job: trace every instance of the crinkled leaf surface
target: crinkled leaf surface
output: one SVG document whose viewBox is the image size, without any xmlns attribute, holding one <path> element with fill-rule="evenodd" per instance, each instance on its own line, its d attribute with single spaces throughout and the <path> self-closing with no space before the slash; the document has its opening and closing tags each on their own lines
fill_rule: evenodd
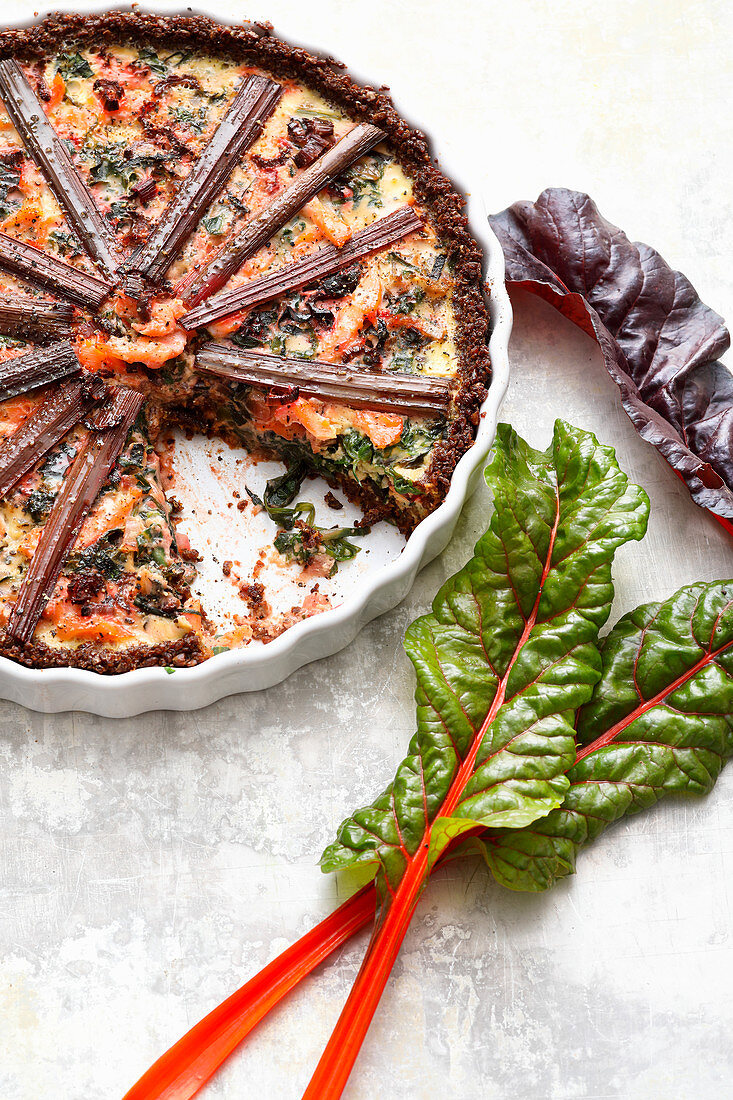
<svg viewBox="0 0 733 1100">
<path fill-rule="evenodd" d="M 430 612 L 408 629 L 405 645 L 416 671 L 417 731 L 391 785 L 377 801 L 347 819 L 321 861 L 325 871 L 360 863 L 372 864 L 391 894 L 418 851 L 429 850 L 431 863 L 451 840 L 479 826 L 525 826 L 560 805 L 568 785 L 565 773 L 575 758 L 573 719 L 575 710 L 589 699 L 600 672 L 597 633 L 608 617 L 613 592 L 610 569 L 615 550 L 626 541 L 643 537 L 648 514 L 647 496 L 620 471 L 612 449 L 599 445 L 594 436 L 558 421 L 547 453 L 533 450 L 506 425 L 499 427 L 494 459 L 485 472 L 496 504 L 489 529 L 467 565 L 443 585 Z"/>
<path fill-rule="evenodd" d="M 564 189 L 547 189 L 536 202 L 519 202 L 489 220 L 505 252 L 507 280 L 545 299 L 598 342 L 609 374 L 618 386 L 624 407 L 639 434 L 658 449 L 686 483 L 696 503 L 722 517 L 733 519 L 733 374 L 718 360 L 729 347 L 730 337 L 721 317 L 703 303 L 685 276 L 675 271 L 650 246 L 632 243 L 621 230 L 603 218 L 589 196 Z"/>
<path fill-rule="evenodd" d="M 543 890 L 574 870 L 577 852 L 616 820 L 652 805 L 668 794 L 697 795 L 710 791 L 724 763 L 733 753 L 733 581 L 687 586 L 663 603 L 643 606 L 621 619 L 602 644 L 603 673 L 591 700 L 578 715 L 578 761 L 567 774 L 571 784 L 561 807 L 528 828 L 493 832 L 482 837 L 482 846 L 492 872 L 500 883 L 517 890 Z"/>
</svg>

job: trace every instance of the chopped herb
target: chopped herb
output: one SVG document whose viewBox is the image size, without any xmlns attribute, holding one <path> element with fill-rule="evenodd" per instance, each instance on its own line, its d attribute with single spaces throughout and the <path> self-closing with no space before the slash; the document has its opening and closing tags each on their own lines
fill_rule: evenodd
<svg viewBox="0 0 733 1100">
<path fill-rule="evenodd" d="M 221 214 L 211 216 L 202 218 L 200 223 L 205 230 L 211 235 L 219 235 L 223 232 L 224 224 L 224 215 Z"/>
<path fill-rule="evenodd" d="M 246 349 L 251 349 L 260 346 L 259 341 L 243 331 L 240 331 L 232 335 L 231 340 L 236 345 Z"/>
<path fill-rule="evenodd" d="M 417 287 L 413 287 L 390 302 L 390 308 L 392 312 L 402 315 L 413 313 L 415 309 L 425 298 L 425 291 L 421 288 Z"/>
<path fill-rule="evenodd" d="M 139 178 L 141 169 L 166 167 L 170 155 L 164 152 L 143 154 L 126 159 L 125 152 L 128 147 L 124 144 L 115 145 L 91 147 L 87 150 L 81 150 L 82 154 L 91 162 L 89 171 L 92 182 L 105 182 L 111 180 L 120 180 L 128 187 Z"/>
<path fill-rule="evenodd" d="M 130 217 L 130 211 L 128 199 L 125 198 L 111 202 L 109 211 L 106 216 L 111 220 L 123 221 Z"/>
<path fill-rule="evenodd" d="M 232 337 L 232 342 L 243 348 L 253 348 L 266 343 L 269 339 L 271 326 L 278 321 L 278 310 L 273 308 L 254 310 L 240 328 Z"/>
<path fill-rule="evenodd" d="M 129 447 L 127 453 L 121 456 L 118 463 L 122 468 L 127 469 L 132 466 L 141 467 L 145 459 L 145 455 L 146 449 L 144 444 L 140 442 L 136 442 Z"/>
<path fill-rule="evenodd" d="M 173 67 L 179 67 L 193 56 L 193 52 L 186 50 L 177 50 L 166 56 L 161 62 Z M 211 97 L 214 101 L 223 98 L 223 93 L 216 93 Z"/>
<path fill-rule="evenodd" d="M 142 522 L 148 524 L 141 533 L 137 536 L 135 557 L 137 562 L 153 561 L 157 565 L 162 567 L 166 565 L 167 559 L 162 542 L 165 518 L 158 510 L 138 513 Z"/>
<path fill-rule="evenodd" d="M 49 480 L 58 481 L 63 478 L 75 455 L 75 448 L 67 442 L 63 442 L 59 447 L 51 451 L 40 466 L 39 471 L 45 482 Z"/>
<path fill-rule="evenodd" d="M 401 373 L 413 373 L 415 370 L 415 359 L 414 355 L 401 351 L 397 351 L 393 356 L 391 362 L 391 369 Z"/>
<path fill-rule="evenodd" d="M 145 614 L 148 614 L 167 619 L 176 619 L 181 612 L 180 606 L 172 608 L 164 608 L 159 606 L 151 599 L 139 595 L 134 598 L 133 602 L 136 607 Z"/>
<path fill-rule="evenodd" d="M 362 274 L 362 265 L 357 263 L 346 269 L 326 276 L 310 289 L 320 297 L 335 298 L 340 298 L 355 291 Z"/>
<path fill-rule="evenodd" d="M 194 133 L 201 133 L 205 130 L 208 120 L 207 112 L 205 107 L 190 108 L 177 106 L 169 108 L 169 116 L 179 123 L 186 126 Z"/>
<path fill-rule="evenodd" d="M 52 229 L 49 234 L 49 240 L 55 244 L 58 252 L 61 256 L 77 256 L 81 255 L 83 251 L 78 241 L 73 234 L 57 229 Z"/>
<path fill-rule="evenodd" d="M 418 273 L 418 268 L 396 252 L 390 251 L 387 255 L 388 258 L 398 263 L 405 268 Z"/>
<path fill-rule="evenodd" d="M 295 108 L 294 115 L 301 117 L 325 119 L 334 119 L 339 120 L 343 117 L 339 113 L 333 112 L 323 109 Z"/>
<path fill-rule="evenodd" d="M 339 205 L 352 199 L 355 205 L 365 201 L 369 207 L 380 208 L 383 204 L 379 185 L 387 165 L 392 160 L 388 155 L 373 151 L 331 183 L 330 192 L 332 197 Z"/>
</svg>

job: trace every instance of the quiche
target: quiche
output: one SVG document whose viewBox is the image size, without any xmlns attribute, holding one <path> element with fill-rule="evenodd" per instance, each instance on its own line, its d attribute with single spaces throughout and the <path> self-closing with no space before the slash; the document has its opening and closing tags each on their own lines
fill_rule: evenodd
<svg viewBox="0 0 733 1100">
<path fill-rule="evenodd" d="M 354 83 L 340 65 L 292 47 L 258 24 L 227 28 L 205 18 L 113 12 L 100 16 L 53 15 L 28 29 L 0 33 L 0 551 L 0 654 L 35 667 L 71 665 L 111 674 L 149 664 L 188 666 L 213 655 L 215 634 L 193 590 L 198 555 L 178 529 L 179 508 L 162 473 L 172 428 L 216 436 L 286 464 L 262 500 L 242 487 L 240 507 L 266 508 L 277 526 L 276 551 L 304 566 L 318 558 L 332 569 L 358 551 L 354 538 L 379 521 L 393 522 L 406 534 L 441 502 L 458 458 L 471 446 L 490 377 L 480 250 L 468 233 L 462 198 L 434 164 L 426 139 L 399 117 L 386 93 Z M 319 474 L 361 506 L 365 516 L 355 528 L 319 528 L 309 504 L 293 503 L 307 474 Z"/>
</svg>

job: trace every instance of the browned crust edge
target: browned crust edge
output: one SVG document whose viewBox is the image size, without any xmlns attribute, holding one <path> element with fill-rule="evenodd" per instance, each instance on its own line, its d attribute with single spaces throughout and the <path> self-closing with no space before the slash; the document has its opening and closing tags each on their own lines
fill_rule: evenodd
<svg viewBox="0 0 733 1100">
<path fill-rule="evenodd" d="M 455 282 L 459 384 L 455 396 L 455 411 L 447 438 L 436 446 L 425 480 L 425 511 L 432 511 L 446 495 L 455 465 L 474 442 L 481 405 L 487 394 L 492 371 L 488 351 L 489 315 L 482 291 L 482 251 L 470 234 L 464 210 L 465 200 L 432 160 L 428 140 L 422 132 L 409 126 L 398 114 L 386 90 L 356 84 L 341 63 L 329 57 L 319 57 L 275 37 L 269 24 L 224 25 L 204 16 L 164 16 L 113 10 L 93 15 L 54 13 L 29 27 L 0 32 L 0 57 L 32 59 L 58 51 L 72 42 L 157 41 L 182 47 L 187 45 L 255 64 L 279 76 L 300 79 L 358 120 L 372 122 L 384 130 L 401 163 L 413 179 L 416 195 L 430 210 L 442 241 L 446 246 Z M 155 664 L 190 665 L 204 659 L 199 641 L 194 650 L 185 648 L 186 638 L 159 646 L 137 646 L 118 652 L 85 646 L 61 653 L 44 645 L 26 646 L 22 653 L 0 640 L 0 653 L 33 667 L 73 666 L 107 674 Z M 406 534 L 422 516 L 410 521 L 371 490 L 345 481 L 340 487 L 368 509 L 370 521 L 390 515 Z"/>
<path fill-rule="evenodd" d="M 199 636 L 191 633 L 173 641 L 148 645 L 140 644 L 121 650 L 114 650 L 107 647 L 98 648 L 91 643 L 85 643 L 75 649 L 57 649 L 44 643 L 34 642 L 24 645 L 15 642 L 4 633 L 0 637 L 0 654 L 28 667 L 43 669 L 59 667 L 73 667 L 106 675 L 124 673 L 141 667 L 158 666 L 168 666 L 174 668 L 192 667 L 201 662 L 205 655 Z"/>
</svg>

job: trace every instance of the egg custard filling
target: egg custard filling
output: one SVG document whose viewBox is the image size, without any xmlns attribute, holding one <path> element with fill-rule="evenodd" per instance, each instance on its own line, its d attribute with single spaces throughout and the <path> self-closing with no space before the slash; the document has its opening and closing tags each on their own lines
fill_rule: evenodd
<svg viewBox="0 0 733 1100">
<path fill-rule="evenodd" d="M 198 556 L 177 529 L 178 506 L 163 487 L 164 440 L 174 426 L 218 436 L 285 463 L 295 489 L 258 502 L 282 525 L 274 546 L 301 564 L 330 554 L 336 567 L 339 536 L 314 526 L 308 512 L 288 509 L 305 471 L 320 474 L 364 507 L 364 527 L 386 519 L 407 533 L 442 501 L 457 459 L 471 445 L 490 372 L 486 345 L 488 320 L 481 290 L 480 251 L 468 234 L 460 197 L 434 165 L 424 136 L 406 126 L 384 94 L 357 86 L 339 68 L 285 44 L 260 27 L 225 28 L 206 20 L 113 13 L 97 17 L 52 16 L 28 30 L 0 35 L 0 653 L 39 667 L 67 664 L 113 673 L 146 664 L 188 665 L 212 655 L 213 631 L 192 589 Z"/>
</svg>

